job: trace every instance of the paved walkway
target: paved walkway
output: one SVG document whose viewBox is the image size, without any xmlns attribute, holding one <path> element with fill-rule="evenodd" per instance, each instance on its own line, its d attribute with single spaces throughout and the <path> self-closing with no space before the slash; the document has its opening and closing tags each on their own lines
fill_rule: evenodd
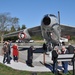
<svg viewBox="0 0 75 75">
<path fill-rule="evenodd" d="M 43 55 L 42 54 L 36 59 L 33 62 L 37 64 L 38 63 L 42 64 L 42 66 L 37 65 L 39 66 L 29 67 L 29 66 L 28 67 L 26 63 L 22 63 L 22 62 L 14 62 L 13 60 L 11 60 L 11 64 L 7 64 L 6 62 L 4 65 L 6 65 L 14 69 L 17 69 L 17 70 L 23 70 L 23 71 L 33 71 L 33 72 L 51 72 L 52 69 L 52 65 L 51 65 L 52 62 L 48 56 L 46 56 L 46 62 L 47 64 L 45 65 L 42 64 L 43 61 L 43 59 L 41 59 Z M 0 63 L 4 63 L 2 61 L 3 60 L 3 56 L 0 56 Z M 73 67 L 71 66 L 70 65 L 68 66 L 68 70 L 73 70 Z M 58 68 L 61 69 L 61 66 Z M 36 63 L 36 62 L 38 62 Z"/>
</svg>

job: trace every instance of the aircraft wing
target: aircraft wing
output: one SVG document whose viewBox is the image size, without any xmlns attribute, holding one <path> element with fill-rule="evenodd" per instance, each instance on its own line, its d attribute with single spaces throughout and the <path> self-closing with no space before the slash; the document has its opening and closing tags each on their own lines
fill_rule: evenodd
<svg viewBox="0 0 75 75">
<path fill-rule="evenodd" d="M 3 35 L 4 38 L 15 36 L 18 36 L 20 39 L 20 37 L 24 39 L 29 39 L 33 36 L 37 35 L 41 35 L 41 27 L 40 26 L 36 26 L 36 27 L 25 29 L 18 31 L 17 31 Z M 23 33 L 25 36 L 26 37 L 23 37 Z"/>
<path fill-rule="evenodd" d="M 28 31 L 31 37 L 32 36 L 42 35 L 41 32 L 41 26 L 38 26 L 28 29 Z"/>
<path fill-rule="evenodd" d="M 3 36 L 5 39 L 7 37 L 18 36 L 19 33 L 24 31 L 22 30 L 18 31 L 16 31 L 11 33 L 5 34 Z"/>
</svg>

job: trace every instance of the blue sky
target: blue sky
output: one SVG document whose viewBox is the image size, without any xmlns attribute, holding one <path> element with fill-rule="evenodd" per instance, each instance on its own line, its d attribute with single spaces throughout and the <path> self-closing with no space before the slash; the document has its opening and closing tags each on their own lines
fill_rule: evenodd
<svg viewBox="0 0 75 75">
<path fill-rule="evenodd" d="M 0 13 L 2 13 L 9 12 L 12 17 L 16 17 L 19 18 L 19 22 L 20 26 L 23 24 L 25 24 L 27 28 L 29 28 L 37 26 L 41 24 L 41 21 L 44 15 L 47 14 L 55 14 L 56 16 L 58 15 L 58 11 L 60 11 L 60 23 L 63 24 L 71 26 L 74 26 L 75 28 L 75 0 L 0 0 Z"/>
</svg>

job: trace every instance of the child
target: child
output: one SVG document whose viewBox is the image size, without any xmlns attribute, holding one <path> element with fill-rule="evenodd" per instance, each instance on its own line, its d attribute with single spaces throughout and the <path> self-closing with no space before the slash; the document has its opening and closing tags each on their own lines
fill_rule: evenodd
<svg viewBox="0 0 75 75">
<path fill-rule="evenodd" d="M 17 44 L 15 44 L 12 46 L 13 50 L 13 54 L 12 52 L 13 56 L 13 60 L 18 62 L 18 59 L 19 53 Z"/>
</svg>

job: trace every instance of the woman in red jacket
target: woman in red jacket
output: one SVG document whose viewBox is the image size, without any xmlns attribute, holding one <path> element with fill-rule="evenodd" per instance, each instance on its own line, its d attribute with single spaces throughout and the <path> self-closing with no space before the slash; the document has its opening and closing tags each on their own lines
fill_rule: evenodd
<svg viewBox="0 0 75 75">
<path fill-rule="evenodd" d="M 18 59 L 19 53 L 17 44 L 15 44 L 11 47 L 13 48 L 13 53 L 12 51 L 13 56 L 13 60 L 18 62 Z"/>
</svg>

